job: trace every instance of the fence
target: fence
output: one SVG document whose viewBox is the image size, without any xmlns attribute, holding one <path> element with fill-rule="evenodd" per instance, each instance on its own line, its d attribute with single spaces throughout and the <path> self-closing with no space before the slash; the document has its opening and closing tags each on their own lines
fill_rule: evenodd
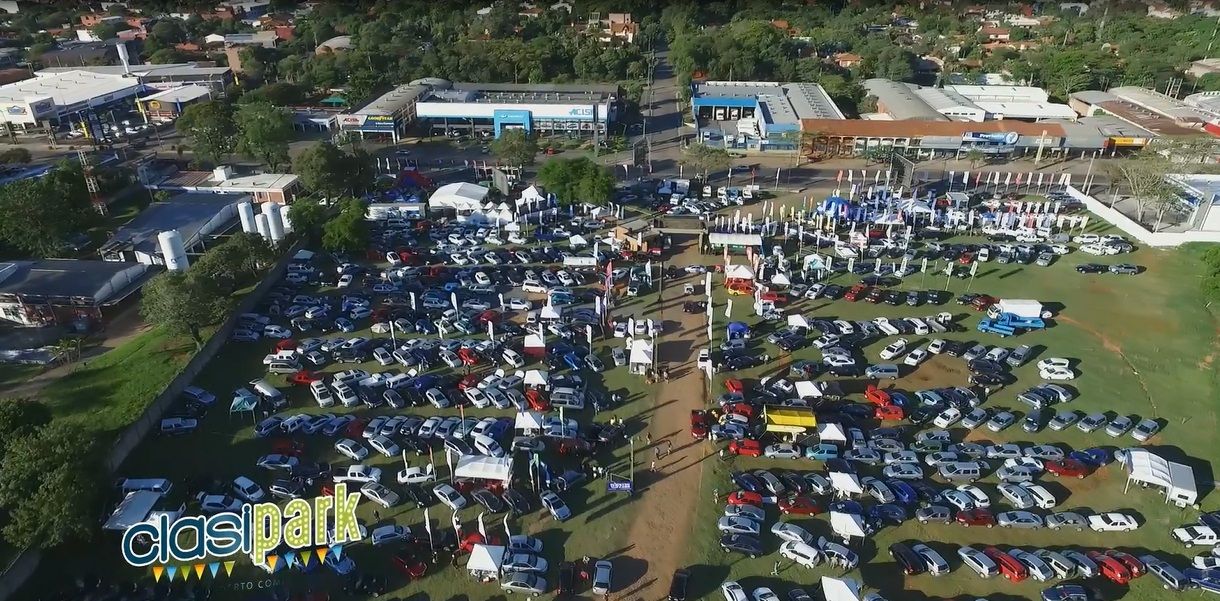
<svg viewBox="0 0 1220 601">
<path fill-rule="evenodd" d="M 1089 210 L 1117 227 L 1124 232 L 1146 245 L 1154 247 L 1174 247 L 1191 242 L 1220 242 L 1220 232 L 1189 231 L 1185 232 L 1153 232 L 1127 216 L 1079 190 L 1071 185 L 1067 185 L 1066 190 L 1067 194 L 1076 200 L 1082 202 Z"/>
<path fill-rule="evenodd" d="M 226 321 L 219 326 L 212 336 L 181 371 L 146 409 L 141 417 L 129 426 L 115 442 L 106 458 L 105 465 L 110 472 L 116 471 L 150 432 L 154 431 L 165 412 L 179 399 L 184 388 L 190 385 L 221 348 L 225 345 L 237 323 L 239 314 L 251 311 L 274 286 L 280 283 L 292 257 L 304 244 L 299 243 L 288 250 L 253 291 L 245 296 Z M 0 601 L 5 601 L 15 594 L 38 567 L 42 555 L 38 549 L 28 548 L 15 558 L 0 575 Z"/>
</svg>

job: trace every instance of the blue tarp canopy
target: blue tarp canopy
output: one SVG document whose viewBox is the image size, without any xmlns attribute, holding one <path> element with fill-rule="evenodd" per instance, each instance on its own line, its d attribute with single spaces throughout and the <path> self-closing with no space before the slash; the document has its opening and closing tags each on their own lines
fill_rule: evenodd
<svg viewBox="0 0 1220 601">
<path fill-rule="evenodd" d="M 750 330 L 749 326 L 743 322 L 736 321 L 728 324 L 728 334 L 730 339 L 747 336 L 749 334 Z"/>
</svg>

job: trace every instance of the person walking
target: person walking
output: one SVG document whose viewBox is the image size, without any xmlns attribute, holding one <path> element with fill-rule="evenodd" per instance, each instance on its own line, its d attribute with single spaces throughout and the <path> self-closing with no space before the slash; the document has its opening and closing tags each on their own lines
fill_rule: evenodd
<svg viewBox="0 0 1220 601">
<path fill-rule="evenodd" d="M 651 434 L 650 432 L 646 432 L 645 436 L 646 442 L 646 444 L 651 444 Z"/>
<path fill-rule="evenodd" d="M 651 464 L 650 471 L 654 473 L 656 472 L 656 462 L 655 460 L 651 462 Z"/>
</svg>

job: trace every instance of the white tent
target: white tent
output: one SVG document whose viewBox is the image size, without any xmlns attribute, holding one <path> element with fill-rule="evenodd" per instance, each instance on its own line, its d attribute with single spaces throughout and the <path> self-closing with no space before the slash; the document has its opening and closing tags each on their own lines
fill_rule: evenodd
<svg viewBox="0 0 1220 601">
<path fill-rule="evenodd" d="M 1127 449 L 1122 463 L 1127 475 L 1127 483 L 1124 489 L 1124 493 L 1133 481 L 1143 485 L 1152 485 L 1164 490 L 1166 501 L 1175 503 L 1179 506 L 1193 505 L 1198 499 L 1197 485 L 1192 468 L 1184 464 L 1169 461 L 1145 449 Z"/>
<path fill-rule="evenodd" d="M 787 317 L 787 326 L 797 328 L 795 327 L 803 328 L 807 330 L 812 329 L 812 327 L 806 318 L 801 314 L 789 314 Z"/>
<path fill-rule="evenodd" d="M 522 430 L 541 430 L 543 427 L 543 417 L 540 412 L 532 411 L 517 412 L 515 423 L 515 429 Z"/>
<path fill-rule="evenodd" d="M 580 235 L 572 235 L 568 240 L 570 247 L 584 247 L 590 245 L 587 239 Z"/>
<path fill-rule="evenodd" d="M 504 226 L 504 230 L 507 232 L 513 233 L 521 231 L 521 227 L 516 221 L 509 223 Z"/>
<path fill-rule="evenodd" d="M 511 479 L 512 465 L 513 461 L 511 457 L 497 458 L 475 454 L 470 455 L 463 455 L 458 462 L 453 474 L 457 478 L 464 478 L 496 481 L 508 485 Z"/>
<path fill-rule="evenodd" d="M 526 386 L 530 386 L 544 388 L 549 386 L 549 373 L 544 370 L 535 370 L 537 369 L 527 371 L 523 380 Z"/>
<path fill-rule="evenodd" d="M 653 360 L 653 346 L 650 340 L 643 339 L 636 339 L 631 341 L 629 358 L 630 370 L 633 373 L 643 373 L 652 366 Z"/>
<path fill-rule="evenodd" d="M 452 183 L 439 187 L 429 199 L 429 209 L 450 209 L 460 212 L 470 212 L 482 210 L 484 201 L 489 193 L 489 188 L 470 183 Z"/>
<path fill-rule="evenodd" d="M 836 535 L 845 540 L 849 540 L 852 538 L 862 538 L 867 535 L 864 528 L 863 517 L 857 514 L 833 511 L 830 514 L 830 521 L 832 530 Z"/>
<path fill-rule="evenodd" d="M 390 332 L 390 324 L 385 322 L 380 322 L 372 325 L 370 329 L 374 333 L 384 334 Z"/>
<path fill-rule="evenodd" d="M 823 591 L 823 598 L 827 601 L 860 601 L 860 584 L 856 581 L 852 579 L 844 578 L 843 579 L 824 576 L 821 579 Z"/>
<path fill-rule="evenodd" d="M 844 472 L 829 472 L 829 476 L 832 486 L 840 496 L 845 496 L 862 494 L 863 490 L 856 475 Z"/>
<path fill-rule="evenodd" d="M 544 305 L 539 311 L 539 319 L 548 320 L 555 320 L 560 319 L 563 312 L 563 308 L 559 306 L 549 305 Z"/>
<path fill-rule="evenodd" d="M 521 196 L 516 202 L 517 205 L 538 203 L 547 200 L 536 186 L 532 185 L 522 191 Z"/>
<path fill-rule="evenodd" d="M 815 382 L 806 380 L 801 380 L 794 383 L 795 392 L 798 398 L 820 398 L 823 396 L 821 391 Z M 818 425 L 819 433 L 821 430 L 821 424 Z"/>
<path fill-rule="evenodd" d="M 730 266 L 726 269 L 725 274 L 726 278 L 731 279 L 748 279 L 752 280 L 755 276 L 753 270 L 749 267 L 743 264 L 735 264 Z"/>
<path fill-rule="evenodd" d="M 152 512 L 155 505 L 163 496 L 159 493 L 148 491 L 136 491 L 130 493 L 123 499 L 102 527 L 106 530 L 122 531 L 147 520 Z"/>
<path fill-rule="evenodd" d="M 468 570 L 474 577 L 490 577 L 495 578 L 499 575 L 505 553 L 505 547 L 492 545 L 477 544 L 472 547 L 467 565 Z"/>
<path fill-rule="evenodd" d="M 776 272 L 770 279 L 771 283 L 780 286 L 787 286 L 791 285 L 791 281 L 785 274 Z"/>
<path fill-rule="evenodd" d="M 525 336 L 523 345 L 528 355 L 529 353 L 528 349 L 537 349 L 545 347 L 545 342 L 542 336 L 536 333 L 532 333 Z"/>
<path fill-rule="evenodd" d="M 819 423 L 817 427 L 819 440 L 822 442 L 829 442 L 846 443 L 847 439 L 844 429 L 840 424 L 831 422 Z"/>
</svg>

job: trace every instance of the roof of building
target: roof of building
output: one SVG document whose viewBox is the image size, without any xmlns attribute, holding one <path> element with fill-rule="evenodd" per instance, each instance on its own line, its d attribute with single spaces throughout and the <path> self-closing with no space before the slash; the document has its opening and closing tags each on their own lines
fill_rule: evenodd
<svg viewBox="0 0 1220 601">
<path fill-rule="evenodd" d="M 1200 133 L 1200 129 L 1184 126 L 1171 119 L 1140 106 L 1122 99 L 1098 102 L 1098 107 L 1109 113 L 1138 126 L 1159 136 L 1183 136 L 1196 135 Z"/>
<path fill-rule="evenodd" d="M 136 263 L 65 259 L 41 259 L 29 261 L 19 261 L 0 263 L 0 295 L 13 295 L 29 297 L 85 299 L 94 304 L 105 304 L 120 299 L 139 287 L 150 273 L 148 266 Z"/>
<path fill-rule="evenodd" d="M 267 173 L 243 176 L 231 177 L 223 181 L 216 182 L 212 187 L 216 189 L 229 190 L 236 192 L 249 192 L 279 190 L 287 189 L 296 183 L 300 178 L 294 174 Z"/>
<path fill-rule="evenodd" d="M 1078 124 L 1096 128 L 1103 135 L 1110 137 L 1122 137 L 1145 138 L 1155 137 L 1155 133 L 1124 120 L 1116 116 L 1107 114 L 1100 114 L 1089 117 L 1082 117 L 1077 120 Z"/>
<path fill-rule="evenodd" d="M 275 31 L 269 30 L 250 33 L 242 33 L 226 34 L 223 42 L 227 45 L 263 45 L 274 42 L 278 39 Z"/>
<path fill-rule="evenodd" d="M 1098 105 L 1103 102 L 1114 101 L 1119 100 L 1118 97 L 1108 92 L 1096 90 L 1086 90 L 1072 93 L 1069 98 L 1075 100 L 1092 105 Z"/>
<path fill-rule="evenodd" d="M 1041 88 L 1029 86 L 991 85 L 950 85 L 945 88 L 977 102 L 984 101 L 1009 100 L 1027 102 L 1046 102 L 1049 98 L 1047 92 Z"/>
<path fill-rule="evenodd" d="M 319 50 L 324 47 L 334 50 L 339 49 L 348 49 L 352 47 L 352 36 L 342 35 L 333 37 L 325 41 L 318 45 Z"/>
<path fill-rule="evenodd" d="M 1064 131 L 1060 125 L 1052 123 L 1031 123 L 1022 121 L 1008 120 L 977 122 L 933 121 L 914 119 L 887 121 L 853 120 L 803 120 L 802 131 L 815 132 L 828 136 L 857 137 L 889 137 L 960 136 L 967 132 L 1016 132 L 1023 136 L 1039 136 L 1045 131 L 1048 137 L 1064 137 Z"/>
<path fill-rule="evenodd" d="M 1149 89 L 1132 86 L 1120 86 L 1122 87 L 1110 88 L 1109 92 L 1121 99 L 1166 117 L 1182 123 L 1205 123 L 1216 115 L 1207 115 L 1198 108 L 1190 106 L 1179 100 Z"/>
<path fill-rule="evenodd" d="M 38 72 L 39 74 L 46 73 L 60 73 L 72 71 L 84 71 L 101 75 L 124 75 L 128 70 L 138 77 L 144 78 L 222 75 L 230 71 L 229 67 L 205 65 L 198 63 L 179 63 L 177 64 L 154 64 L 130 65 L 129 69 L 120 65 L 116 66 L 110 65 L 74 67 L 49 67 Z"/>
<path fill-rule="evenodd" d="M 1187 105 L 1220 114 L 1220 92 L 1200 92 L 1187 96 L 1182 101 Z"/>
<path fill-rule="evenodd" d="M 495 102 L 548 103 L 564 104 L 574 102 L 603 102 L 619 94 L 621 88 L 615 84 L 500 84 L 457 82 L 451 84 L 451 91 L 465 94 L 471 98 L 470 102 Z"/>
<path fill-rule="evenodd" d="M 802 119 L 842 119 L 846 118 L 821 85 L 812 83 L 737 82 L 721 81 L 707 81 L 695 83 L 694 98 L 737 98 L 756 99 L 766 114 L 768 122 L 797 124 Z"/>
<path fill-rule="evenodd" d="M 991 114 L 1002 115 L 1008 119 L 1074 119 L 1077 115 L 1074 109 L 1064 104 L 1044 102 L 1013 102 L 991 101 L 976 101 L 976 105 Z"/>
<path fill-rule="evenodd" d="M 979 108 L 972 100 L 951 89 L 919 86 L 912 84 L 903 84 L 908 86 L 917 97 L 939 112 L 945 110 L 960 107 Z"/>
<path fill-rule="evenodd" d="M 70 71 L 41 75 L 35 78 L 0 86 L 0 102 L 23 102 L 30 98 L 51 97 L 58 106 L 65 106 L 88 101 L 94 98 L 125 92 L 134 92 L 139 85 L 135 80 L 116 76 L 102 75 L 81 70 Z"/>
<path fill-rule="evenodd" d="M 916 94 L 910 87 L 903 83 L 881 78 L 874 78 L 863 81 L 863 86 L 870 95 L 876 97 L 878 105 L 883 106 L 883 111 L 893 116 L 895 120 L 949 121 L 946 117 L 936 110 Z"/>
<path fill-rule="evenodd" d="M 158 92 L 140 99 L 144 101 L 154 100 L 173 103 L 189 102 L 210 95 L 212 91 L 208 86 L 193 84 Z"/>
<path fill-rule="evenodd" d="M 404 108 L 408 107 L 429 90 L 429 86 L 414 84 L 404 84 L 373 100 L 352 113 L 358 115 L 373 115 L 384 116 L 393 115 Z"/>
<path fill-rule="evenodd" d="M 102 245 L 100 251 L 105 252 L 113 249 L 122 248 L 144 252 L 155 253 L 159 247 L 157 236 L 161 231 L 177 230 L 188 248 L 194 245 L 203 229 L 220 217 L 225 221 L 231 221 L 233 216 L 223 217 L 227 207 L 249 200 L 249 196 L 239 196 L 208 193 L 185 193 L 174 196 L 167 202 L 153 203 L 116 231 L 109 241 Z"/>
</svg>

